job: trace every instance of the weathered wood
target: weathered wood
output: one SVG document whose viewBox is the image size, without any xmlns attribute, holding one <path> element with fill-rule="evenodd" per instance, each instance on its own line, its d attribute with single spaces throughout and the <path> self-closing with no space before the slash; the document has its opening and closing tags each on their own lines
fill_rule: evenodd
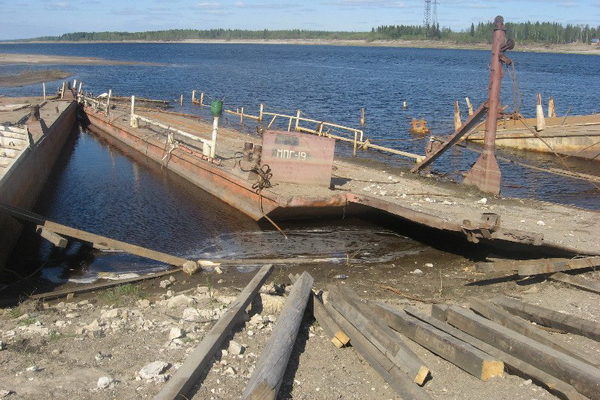
<svg viewBox="0 0 600 400">
<path fill-rule="evenodd" d="M 503 362 L 464 342 L 416 318 L 409 315 L 402 310 L 395 309 L 386 304 L 380 303 L 372 303 L 372 307 L 376 314 L 380 317 L 393 329 L 403 334 L 415 342 L 474 376 L 484 381 L 497 376 L 502 376 L 504 369 Z"/>
<path fill-rule="evenodd" d="M 441 321 L 446 321 L 446 314 L 449 306 L 445 304 L 436 304 L 432 305 L 431 313 L 433 317 Z"/>
<path fill-rule="evenodd" d="M 371 317 L 372 312 L 369 306 L 365 304 L 363 306 L 367 308 L 366 313 L 361 310 L 361 305 L 349 298 L 348 293 L 349 289 L 336 286 L 329 286 L 329 295 L 328 299 L 335 308 L 348 320 L 374 345 L 391 360 L 417 384 L 422 385 L 429 374 L 429 369 L 425 365 L 400 339 L 388 326 Z M 343 288 L 345 293 L 341 293 Z"/>
<path fill-rule="evenodd" d="M 270 338 L 265 347 L 241 398 L 254 400 L 261 399 L 276 399 L 278 391 L 283 381 L 283 376 L 289 360 L 308 301 L 312 292 L 313 277 L 305 271 L 294 285 L 277 321 Z"/>
<path fill-rule="evenodd" d="M 584 290 L 598 294 L 600 294 L 600 283 L 598 282 L 590 281 L 574 276 L 566 274 L 561 272 L 558 272 L 551 275 L 550 279 L 571 285 Z"/>
<path fill-rule="evenodd" d="M 493 304 L 474 298 L 470 300 L 470 308 L 479 314 L 490 320 L 528 337 L 556 350 L 594 366 L 598 367 L 600 364 L 600 360 L 589 356 L 584 353 L 577 352 L 575 349 L 567 347 L 557 342 L 549 333 L 544 331 L 533 325 L 529 322 L 517 316 L 511 314 L 505 310 Z"/>
<path fill-rule="evenodd" d="M 504 351 L 509 353 L 522 360 L 535 366 L 551 375 L 572 385 L 577 391 L 593 400 L 600 400 L 600 370 L 551 348 L 478 315 L 461 307 L 451 306 L 447 313 L 448 323 Z"/>
<path fill-rule="evenodd" d="M 330 314 L 334 320 L 351 339 L 352 346 L 380 375 L 404 400 L 428 400 L 433 399 L 423 389 L 415 385 L 411 379 L 406 374 L 372 343 L 349 321 L 338 311 L 333 307 L 331 303 L 323 305 Z"/>
<path fill-rule="evenodd" d="M 512 298 L 504 297 L 495 297 L 493 302 L 512 313 L 536 323 L 542 325 L 587 337 L 600 342 L 600 324 L 594 321 L 589 320 L 551 310 L 543 307 L 528 304 Z"/>
<path fill-rule="evenodd" d="M 92 244 L 94 247 L 109 248 L 123 251 L 132 254 L 151 259 L 171 265 L 177 266 L 181 266 L 189 260 L 167 254 L 124 242 L 112 239 L 88 232 L 66 226 L 50 221 L 46 220 L 42 228 L 61 235 Z"/>
<path fill-rule="evenodd" d="M 526 276 L 551 273 L 564 271 L 591 268 L 600 266 L 600 257 L 586 257 L 588 258 L 572 259 L 539 260 L 541 261 L 538 265 L 526 264 L 518 267 L 518 274 L 521 276 Z"/>
<path fill-rule="evenodd" d="M 406 307 L 405 312 L 459 339 L 464 341 L 481 350 L 503 361 L 509 373 L 520 376 L 525 379 L 530 379 L 537 384 L 543 387 L 553 394 L 562 399 L 569 400 L 585 400 L 585 397 L 578 393 L 572 386 L 529 364 L 497 348 L 474 337 L 452 326 L 445 321 L 445 313 L 443 321 L 427 315 L 423 314 L 413 307 Z"/>
<path fill-rule="evenodd" d="M 237 322 L 241 314 L 247 307 L 266 280 L 273 269 L 273 265 L 265 265 L 261 269 L 244 289 L 237 298 L 230 306 L 196 348 L 187 358 L 183 364 L 168 381 L 165 386 L 154 398 L 154 400 L 177 400 L 185 398 L 185 397 L 198 378 L 211 361 L 212 357 L 227 337 L 232 328 Z"/>
<path fill-rule="evenodd" d="M 68 240 L 61 236 L 56 233 L 44 228 L 43 226 L 38 226 L 36 230 L 40 235 L 43 238 L 47 240 L 51 243 L 56 247 L 60 249 L 65 249 L 68 244 Z"/>
</svg>

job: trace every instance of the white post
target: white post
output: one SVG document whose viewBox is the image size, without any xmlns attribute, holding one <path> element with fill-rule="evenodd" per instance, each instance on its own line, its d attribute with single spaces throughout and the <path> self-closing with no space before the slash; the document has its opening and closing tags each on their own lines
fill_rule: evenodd
<svg viewBox="0 0 600 400">
<path fill-rule="evenodd" d="M 262 122 L 263 120 L 263 114 L 264 110 L 264 106 L 261 102 L 259 112 L 259 120 L 257 121 Z"/>
<path fill-rule="evenodd" d="M 196 103 L 195 102 L 196 90 L 193 90 L 192 93 L 192 104 Z"/>
<path fill-rule="evenodd" d="M 109 116 L 110 111 L 110 101 L 112 94 L 112 89 L 109 89 L 107 100 L 106 107 L 106 115 Z"/>
<path fill-rule="evenodd" d="M 181 94 L 180 99 L 180 106 L 183 106 L 183 96 L 184 98 L 183 94 Z"/>
<path fill-rule="evenodd" d="M 137 118 L 135 115 L 135 97 L 133 94 L 131 97 L 131 107 L 130 122 L 130 126 L 134 128 L 138 128 L 139 127 L 139 123 Z"/>
<path fill-rule="evenodd" d="M 541 94 L 537 95 L 536 116 L 536 131 L 540 131 L 545 130 L 546 126 L 543 109 L 542 104 Z"/>
<path fill-rule="evenodd" d="M 204 96 L 204 92 L 202 92 L 200 98 L 200 104 L 201 106 L 205 105 L 203 103 Z"/>
<path fill-rule="evenodd" d="M 219 117 L 220 116 L 214 116 L 213 125 L 212 138 L 211 142 L 210 157 L 214 159 L 216 152 L 216 144 L 218 131 Z"/>
<path fill-rule="evenodd" d="M 471 102 L 469 98 L 470 97 L 465 97 L 466 103 L 467 103 L 468 111 L 468 115 L 471 116 L 473 115 L 473 107 Z"/>
<path fill-rule="evenodd" d="M 61 99 L 65 98 L 64 97 L 65 88 L 66 84 L 65 82 L 62 83 L 61 94 Z"/>
<path fill-rule="evenodd" d="M 244 113 L 244 109 L 242 106 L 240 116 L 240 124 L 243 125 Z"/>
<path fill-rule="evenodd" d="M 299 131 L 299 123 L 301 115 L 301 111 L 299 110 L 298 109 L 297 114 L 295 126 L 295 131 Z"/>
<path fill-rule="evenodd" d="M 77 85 L 77 81 L 75 78 L 73 81 L 73 87 L 72 85 L 73 89 L 75 89 L 76 91 Z"/>
<path fill-rule="evenodd" d="M 81 94 L 82 92 L 82 81 L 80 81 L 79 84 L 78 93 Z"/>
<path fill-rule="evenodd" d="M 43 89 L 43 99 L 46 100 L 46 86 L 45 82 L 42 83 Z"/>
</svg>

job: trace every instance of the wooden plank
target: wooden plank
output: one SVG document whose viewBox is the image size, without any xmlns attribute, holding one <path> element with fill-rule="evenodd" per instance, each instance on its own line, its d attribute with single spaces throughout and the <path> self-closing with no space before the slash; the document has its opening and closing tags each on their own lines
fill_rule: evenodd
<svg viewBox="0 0 600 400">
<path fill-rule="evenodd" d="M 493 304 L 474 298 L 470 300 L 470 308 L 486 318 L 552 348 L 579 360 L 597 367 L 600 365 L 600 360 L 583 353 L 578 352 L 574 349 L 563 345 L 559 343 L 547 332 L 541 330 L 537 327 L 529 322 L 517 316 L 511 314 L 505 310 Z"/>
<path fill-rule="evenodd" d="M 168 264 L 180 267 L 189 260 L 148 249 L 143 247 L 112 239 L 88 232 L 66 226 L 47 220 L 43 225 L 44 229 L 51 231 L 64 236 L 90 243 L 95 247 L 108 248 L 120 250 L 132 254 L 151 259 Z"/>
<path fill-rule="evenodd" d="M 584 290 L 598 294 L 600 294 L 600 282 L 590 281 L 574 276 L 566 274 L 562 272 L 558 272 L 551 275 L 550 279 L 571 285 L 583 290 Z"/>
<path fill-rule="evenodd" d="M 504 297 L 495 297 L 493 302 L 512 313 L 536 323 L 542 325 L 587 337 L 600 342 L 600 324 L 594 321 L 589 320 L 551 310 L 543 307 L 528 304 L 512 298 Z"/>
<path fill-rule="evenodd" d="M 432 398 L 423 389 L 419 387 L 383 353 L 374 345 L 338 311 L 333 307 L 331 303 L 328 303 L 323 305 L 343 331 L 347 333 L 351 340 L 352 347 L 357 351 L 404 400 L 431 400 Z"/>
<path fill-rule="evenodd" d="M 237 322 L 240 316 L 251 302 L 256 294 L 269 276 L 273 269 L 273 265 L 265 265 L 260 270 L 243 290 L 238 297 L 229 307 L 192 353 L 188 356 L 183 364 L 168 381 L 163 388 L 154 398 L 154 400 L 175 400 L 184 399 L 191 388 L 207 366 L 211 361 L 214 355 L 228 335 L 232 328 Z"/>
<path fill-rule="evenodd" d="M 600 266 L 600 257 L 586 257 L 588 258 L 570 259 L 540 260 L 540 264 L 536 265 L 528 264 L 519 266 L 518 273 L 521 276 L 526 276 L 551 273 L 564 271 L 591 268 Z"/>
<path fill-rule="evenodd" d="M 402 310 L 395 309 L 386 304 L 380 303 L 372 303 L 373 310 L 393 329 L 401 333 L 422 346 L 474 376 L 484 381 L 497 376 L 502 376 L 505 367 L 503 362 L 460 340 L 407 314 Z"/>
<path fill-rule="evenodd" d="M 265 347 L 242 396 L 244 400 L 270 399 L 275 400 L 279 389 L 283 381 L 283 377 L 292 351 L 305 310 L 312 291 L 313 277 L 305 271 L 293 286 L 289 296 L 274 327 L 270 338 Z"/>
<path fill-rule="evenodd" d="M 371 317 L 372 312 L 369 306 L 365 304 L 366 314 L 360 305 L 348 298 L 348 292 L 350 289 L 337 286 L 329 286 L 329 294 L 328 301 L 368 339 L 374 345 L 391 360 L 417 384 L 423 385 L 429 373 L 429 369 L 400 339 L 389 327 L 378 320 Z M 341 293 L 343 288 L 345 293 Z"/>
<path fill-rule="evenodd" d="M 577 391 L 593 400 L 600 400 L 600 370 L 520 334 L 458 306 L 451 306 L 447 313 L 448 323 L 514 356 L 572 385 Z"/>
<path fill-rule="evenodd" d="M 54 232 L 50 231 L 42 226 L 38 226 L 36 230 L 39 235 L 43 238 L 47 240 L 51 243 L 56 247 L 60 249 L 65 249 L 68 244 L 68 240 L 65 238 L 59 235 Z"/>
<path fill-rule="evenodd" d="M 543 387 L 551 393 L 562 399 L 571 400 L 585 400 L 585 397 L 578 393 L 572 386 L 529 364 L 503 351 L 468 334 L 456 328 L 445 322 L 445 313 L 443 321 L 421 313 L 415 307 L 406 307 L 405 312 L 459 339 L 464 341 L 481 350 L 499 359 L 503 360 L 508 371 L 512 374 L 517 375 L 525 379 L 530 379 L 537 384 Z"/>
</svg>

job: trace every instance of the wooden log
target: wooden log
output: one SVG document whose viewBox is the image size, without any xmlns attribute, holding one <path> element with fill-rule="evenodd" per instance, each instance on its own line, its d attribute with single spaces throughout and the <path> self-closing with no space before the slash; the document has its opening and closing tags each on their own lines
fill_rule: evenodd
<svg viewBox="0 0 600 400">
<path fill-rule="evenodd" d="M 285 370 L 287 366 L 310 295 L 312 291 L 313 277 L 305 271 L 294 285 L 268 341 L 242 396 L 242 399 L 270 399 L 275 400 L 279 389 L 282 383 Z"/>
<path fill-rule="evenodd" d="M 556 350 L 594 366 L 598 367 L 600 364 L 600 360 L 589 356 L 584 353 L 578 353 L 575 349 L 567 347 L 559 343 L 548 333 L 531 324 L 531 323 L 517 316 L 511 314 L 505 310 L 491 303 L 474 298 L 470 300 L 470 308 L 479 314 L 490 320 L 528 337 Z"/>
<path fill-rule="evenodd" d="M 154 400 L 176 400 L 183 399 L 210 362 L 215 353 L 229 334 L 232 328 L 237 322 L 241 314 L 247 307 L 266 280 L 273 269 L 273 265 L 265 265 L 260 270 L 243 290 L 238 297 L 229 307 L 192 353 L 188 356 L 183 364 L 168 381 L 165 386 L 154 398 Z"/>
<path fill-rule="evenodd" d="M 41 237 L 47 240 L 51 243 L 56 247 L 62 249 L 66 248 L 68 244 L 68 240 L 54 232 L 44 228 L 43 226 L 38 226 L 37 231 Z"/>
<path fill-rule="evenodd" d="M 489 320 L 477 315 L 470 311 L 456 306 L 451 306 L 447 313 L 448 323 L 520 359 L 535 366 L 551 375 L 572 385 L 577 391 L 593 400 L 600 400 L 600 370 L 551 348 Z"/>
<path fill-rule="evenodd" d="M 177 266 L 181 266 L 189 260 L 167 254 L 124 242 L 112 239 L 88 232 L 66 226 L 50 221 L 46 221 L 43 225 L 44 229 L 54 232 L 58 234 L 89 243 L 96 247 L 117 249 L 132 254 L 151 259 L 168 264 Z"/>
<path fill-rule="evenodd" d="M 338 311 L 333 307 L 331 303 L 323 305 L 330 314 L 334 320 L 351 339 L 352 346 L 380 375 L 404 400 L 426 400 L 433 399 L 423 389 L 415 385 L 412 381 L 406 374 L 372 343 L 349 321 Z"/>
<path fill-rule="evenodd" d="M 340 348 L 349 345 L 350 339 L 339 327 L 325 308 L 319 297 L 313 292 L 311 294 L 311 301 L 308 303 L 313 315 L 319 324 L 324 330 L 326 335 L 336 347 Z M 290 280 L 294 283 L 299 279 L 300 275 L 298 274 L 295 275 L 289 274 Z"/>
<path fill-rule="evenodd" d="M 538 264 L 527 264 L 519 266 L 518 270 L 518 274 L 522 276 L 526 276 L 551 273 L 572 270 L 591 268 L 600 266 L 600 257 L 586 257 L 588 258 L 570 259 L 561 259 L 539 260 L 542 262 Z"/>
<path fill-rule="evenodd" d="M 464 342 L 416 318 L 409 315 L 402 310 L 395 309 L 386 304 L 380 303 L 372 303 L 373 310 L 393 329 L 403 334 L 415 342 L 474 376 L 484 381 L 497 376 L 502 376 L 505 367 L 503 362 Z"/>
<path fill-rule="evenodd" d="M 590 281 L 574 276 L 566 274 L 561 272 L 558 272 L 551 275 L 550 279 L 577 287 L 577 288 L 598 294 L 600 294 L 600 283 L 598 282 Z"/>
<path fill-rule="evenodd" d="M 369 341 L 392 361 L 416 383 L 422 386 L 429 374 L 429 369 L 400 339 L 389 327 L 378 320 L 371 317 L 372 313 L 368 305 L 364 305 L 367 309 L 366 313 L 362 311 L 360 305 L 348 298 L 348 290 L 350 289 L 345 288 L 345 294 L 342 293 L 339 286 L 329 286 L 329 300 L 334 308 L 335 308 L 361 332 Z"/>
<path fill-rule="evenodd" d="M 406 307 L 405 312 L 459 339 L 464 341 L 481 350 L 503 361 L 509 373 L 520 376 L 525 379 L 530 379 L 537 384 L 543 387 L 553 394 L 562 399 L 571 400 L 584 400 L 585 398 L 575 390 L 572 386 L 529 364 L 503 351 L 468 334 L 452 326 L 444 321 L 423 314 L 413 307 Z"/>
<path fill-rule="evenodd" d="M 518 300 L 506 297 L 495 297 L 493 302 L 512 313 L 536 323 L 542 325 L 587 337 L 600 342 L 600 324 L 594 321 L 589 320 L 558 312 L 542 307 L 525 303 Z"/>
</svg>

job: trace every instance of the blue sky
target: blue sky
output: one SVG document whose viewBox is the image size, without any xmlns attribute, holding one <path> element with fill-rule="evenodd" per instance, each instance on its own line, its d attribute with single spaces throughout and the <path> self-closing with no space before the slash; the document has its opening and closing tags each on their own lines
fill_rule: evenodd
<svg viewBox="0 0 600 400">
<path fill-rule="evenodd" d="M 366 31 L 381 25 L 421 25 L 424 17 L 424 0 L 389 1 L 385 0 L 249 0 L 237 1 L 215 0 L 200 1 L 186 0 L 138 0 L 134 1 L 100 0 L 0 0 L 0 40 L 36 37 L 82 31 L 138 31 L 172 29 L 211 29 L 215 28 L 261 30 L 293 29 L 316 30 Z M 527 0 L 523 1 L 505 0 L 440 0 L 436 6 L 439 26 L 459 30 L 467 29 L 471 23 L 490 21 L 497 15 L 503 15 L 506 22 L 547 21 L 560 23 L 600 25 L 600 0 Z"/>
</svg>

